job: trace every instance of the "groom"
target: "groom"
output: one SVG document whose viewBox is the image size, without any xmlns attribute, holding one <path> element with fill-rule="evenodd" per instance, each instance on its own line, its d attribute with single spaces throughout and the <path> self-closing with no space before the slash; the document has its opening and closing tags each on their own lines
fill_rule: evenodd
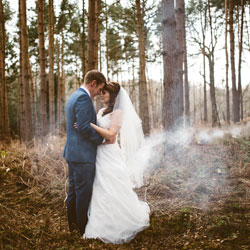
<svg viewBox="0 0 250 250">
<path fill-rule="evenodd" d="M 90 70 L 85 76 L 83 85 L 70 96 L 67 102 L 66 107 L 67 131 L 67 138 L 63 155 L 68 163 L 68 176 L 69 188 L 66 203 L 69 228 L 70 232 L 78 228 L 82 237 L 84 233 L 88 218 L 87 215 L 92 193 L 92 188 L 95 175 L 95 166 L 97 146 L 103 142 L 103 138 L 90 126 L 90 122 L 96 124 L 96 112 L 92 102 L 93 98 L 100 93 L 106 84 L 106 79 L 102 73 L 96 70 Z M 77 129 L 72 125 L 75 123 L 77 124 Z"/>
</svg>

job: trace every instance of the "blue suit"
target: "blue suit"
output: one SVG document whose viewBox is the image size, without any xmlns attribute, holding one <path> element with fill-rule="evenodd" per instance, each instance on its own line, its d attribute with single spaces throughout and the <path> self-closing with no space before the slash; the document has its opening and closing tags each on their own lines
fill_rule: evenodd
<svg viewBox="0 0 250 250">
<path fill-rule="evenodd" d="M 84 89 L 80 88 L 69 97 L 66 106 L 67 132 L 67 138 L 63 155 L 68 163 L 69 177 L 69 189 L 67 197 L 67 211 L 69 227 L 70 231 L 73 231 L 77 226 L 82 236 L 83 235 L 87 222 L 87 216 L 89 204 L 91 199 L 93 183 L 95 175 L 95 166 L 97 146 L 102 143 L 103 139 L 91 126 L 89 122 L 96 123 L 96 112 L 91 99 L 88 94 Z M 76 121 L 77 125 L 77 130 L 73 126 Z"/>
</svg>

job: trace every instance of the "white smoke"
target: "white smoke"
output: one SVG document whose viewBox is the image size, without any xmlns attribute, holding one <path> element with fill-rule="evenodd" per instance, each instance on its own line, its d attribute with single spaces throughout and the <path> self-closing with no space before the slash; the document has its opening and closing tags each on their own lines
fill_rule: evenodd
<svg viewBox="0 0 250 250">
<path fill-rule="evenodd" d="M 163 193 L 163 198 L 160 199 L 163 204 L 164 192 L 169 192 L 165 194 L 166 197 L 173 195 L 173 199 L 166 199 L 165 206 L 175 206 L 173 203 L 181 202 L 185 205 L 194 204 L 202 208 L 208 207 L 211 196 L 219 193 L 220 189 L 224 188 L 228 172 L 226 160 L 227 156 L 227 149 L 221 143 L 224 138 L 231 137 L 250 136 L 250 123 L 243 125 L 236 125 L 222 129 L 223 128 L 207 128 L 195 129 L 191 128 L 187 129 L 182 128 L 174 132 L 162 132 L 153 134 L 146 139 L 145 143 L 138 153 L 136 158 L 137 166 L 143 171 L 145 178 L 145 185 L 152 189 L 165 186 L 167 187 Z"/>
</svg>

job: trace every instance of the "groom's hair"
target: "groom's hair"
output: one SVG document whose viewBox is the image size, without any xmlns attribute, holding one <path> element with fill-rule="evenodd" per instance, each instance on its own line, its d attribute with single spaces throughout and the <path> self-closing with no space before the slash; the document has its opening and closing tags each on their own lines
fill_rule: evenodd
<svg viewBox="0 0 250 250">
<path fill-rule="evenodd" d="M 101 84 L 101 83 L 105 83 L 106 86 L 106 79 L 105 77 L 100 71 L 96 70 L 91 70 L 87 72 L 84 78 L 84 83 L 87 84 L 91 83 L 94 80 L 96 80 L 96 84 L 97 86 Z"/>
</svg>

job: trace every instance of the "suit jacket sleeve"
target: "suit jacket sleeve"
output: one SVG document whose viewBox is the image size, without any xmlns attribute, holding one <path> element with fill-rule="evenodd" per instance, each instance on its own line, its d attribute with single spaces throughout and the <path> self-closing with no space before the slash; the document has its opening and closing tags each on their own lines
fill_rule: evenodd
<svg viewBox="0 0 250 250">
<path fill-rule="evenodd" d="M 94 123 L 93 119 L 92 121 L 93 116 L 92 111 L 93 107 L 91 106 L 93 105 L 87 96 L 80 96 L 77 101 L 75 105 L 76 119 L 77 126 L 77 130 L 80 134 L 93 143 L 97 145 L 101 144 L 103 142 L 103 138 L 96 132 L 96 130 L 91 127 L 90 122 Z"/>
</svg>

